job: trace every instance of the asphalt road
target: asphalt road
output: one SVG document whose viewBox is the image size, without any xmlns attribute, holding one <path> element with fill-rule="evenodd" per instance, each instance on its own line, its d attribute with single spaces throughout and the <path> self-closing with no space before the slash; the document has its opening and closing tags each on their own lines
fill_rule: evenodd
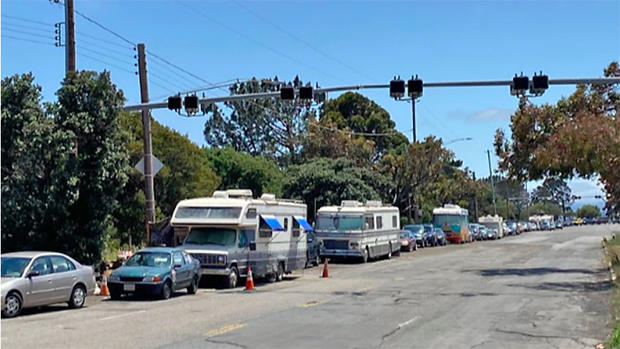
<svg viewBox="0 0 620 349">
<path fill-rule="evenodd" d="M 258 284 L 258 291 L 200 289 L 197 295 L 178 294 L 168 301 L 134 299 L 114 301 L 92 296 L 82 310 L 68 310 L 65 304 L 27 311 L 19 318 L 1 320 L 1 343 L 3 348 L 378 348 L 590 348 L 605 339 L 611 328 L 609 275 L 603 261 L 601 238 L 620 231 L 618 224 L 567 228 L 561 231 L 528 233 L 500 240 L 425 249 L 388 260 L 377 261 L 366 264 L 330 263 L 330 279 L 319 279 L 320 268 L 307 269 L 277 284 Z"/>
</svg>

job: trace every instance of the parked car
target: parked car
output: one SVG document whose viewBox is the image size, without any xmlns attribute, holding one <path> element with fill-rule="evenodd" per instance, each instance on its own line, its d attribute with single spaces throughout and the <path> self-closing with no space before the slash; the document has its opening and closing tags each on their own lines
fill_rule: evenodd
<svg viewBox="0 0 620 349">
<path fill-rule="evenodd" d="M 487 240 L 494 240 L 498 238 L 498 233 L 497 229 L 487 228 L 486 229 L 486 236 Z"/>
<path fill-rule="evenodd" d="M 504 221 L 503 226 L 505 234 L 506 235 L 514 235 L 514 232 L 509 225 L 505 222 Z"/>
<path fill-rule="evenodd" d="M 200 277 L 200 262 L 191 256 L 184 250 L 180 248 L 160 247 L 151 247 L 140 250 L 130 258 L 110 275 L 108 285 L 112 299 L 120 299 L 122 294 L 133 293 L 156 295 L 163 299 L 167 299 L 177 290 L 185 288 L 189 294 L 196 294 Z"/>
<path fill-rule="evenodd" d="M 318 266 L 320 262 L 320 246 L 319 242 L 314 233 L 314 231 L 306 231 L 307 235 L 307 260 L 306 267 L 313 265 Z"/>
<path fill-rule="evenodd" d="M 482 240 L 487 240 L 489 239 L 488 234 L 488 228 L 482 225 L 481 224 L 478 228 L 479 232 L 479 236 L 480 236 Z"/>
<path fill-rule="evenodd" d="M 445 234 L 441 228 L 434 228 L 434 234 L 436 238 L 438 245 L 443 246 L 447 245 L 447 240 Z"/>
<path fill-rule="evenodd" d="M 479 229 L 479 225 L 474 223 L 470 223 L 469 226 L 470 234 L 474 240 L 482 240 L 482 237 L 480 236 Z"/>
<path fill-rule="evenodd" d="M 539 224 L 541 224 L 541 230 L 552 230 L 553 228 L 553 227 L 550 221 L 543 221 Z"/>
<path fill-rule="evenodd" d="M 530 231 L 534 231 L 538 230 L 538 227 L 536 223 L 534 222 L 528 222 L 529 229 Z"/>
<path fill-rule="evenodd" d="M 521 233 L 529 231 L 529 227 L 527 223 L 523 221 L 519 221 L 517 224 L 519 228 Z"/>
<path fill-rule="evenodd" d="M 402 228 L 405 230 L 408 230 L 413 234 L 416 239 L 416 244 L 420 247 L 424 247 L 424 235 L 423 237 L 424 231 L 424 227 L 421 225 L 406 225 Z"/>
<path fill-rule="evenodd" d="M 521 232 L 517 224 L 517 222 L 513 221 L 507 221 L 507 224 L 508 226 L 512 231 L 514 235 L 519 235 Z"/>
<path fill-rule="evenodd" d="M 400 241 L 401 251 L 406 251 L 411 252 L 418 249 L 417 248 L 416 238 L 412 232 L 408 230 L 401 230 L 400 235 Z"/>
<path fill-rule="evenodd" d="M 433 247 L 438 245 L 437 237 L 435 236 L 434 229 L 433 225 L 429 224 L 424 224 L 424 231 L 423 238 L 425 246 L 426 247 Z"/>
<path fill-rule="evenodd" d="M 95 276 L 93 267 L 82 265 L 74 259 L 64 254 L 52 252 L 24 252 L 1 254 L 1 289 L 2 315 L 6 317 L 14 317 L 20 314 L 22 309 L 64 302 L 68 303 L 70 308 L 79 308 L 84 305 L 87 295 L 91 295 L 95 289 Z"/>
</svg>

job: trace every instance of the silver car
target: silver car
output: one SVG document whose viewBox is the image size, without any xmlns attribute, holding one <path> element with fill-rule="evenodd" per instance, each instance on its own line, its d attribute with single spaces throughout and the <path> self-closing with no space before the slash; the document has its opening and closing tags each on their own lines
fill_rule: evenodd
<svg viewBox="0 0 620 349">
<path fill-rule="evenodd" d="M 92 294 L 95 289 L 95 275 L 92 267 L 82 265 L 72 258 L 61 253 L 49 252 L 29 252 L 6 253 L 1 255 L 1 293 L 2 315 L 6 317 L 13 317 L 18 315 L 23 308 L 33 307 L 65 302 L 72 308 L 82 307 L 86 300 L 86 296 Z"/>
</svg>

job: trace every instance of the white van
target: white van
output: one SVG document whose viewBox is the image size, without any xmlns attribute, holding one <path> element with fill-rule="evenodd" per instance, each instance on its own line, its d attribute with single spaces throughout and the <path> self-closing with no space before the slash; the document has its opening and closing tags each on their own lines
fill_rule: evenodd
<svg viewBox="0 0 620 349">
<path fill-rule="evenodd" d="M 493 229 L 497 230 L 498 234 L 497 233 L 497 238 L 500 239 L 505 236 L 504 235 L 504 230 L 503 217 L 496 215 L 494 216 L 489 215 L 485 216 L 479 217 L 479 224 L 483 225 L 487 228 Z"/>
</svg>

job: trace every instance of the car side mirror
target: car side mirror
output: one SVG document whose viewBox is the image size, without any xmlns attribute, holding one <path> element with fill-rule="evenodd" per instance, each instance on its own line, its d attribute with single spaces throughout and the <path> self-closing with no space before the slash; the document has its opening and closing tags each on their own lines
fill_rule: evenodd
<svg viewBox="0 0 620 349">
<path fill-rule="evenodd" d="M 183 265 L 180 263 L 175 263 L 174 266 L 175 270 L 177 268 L 179 268 Z"/>
<path fill-rule="evenodd" d="M 256 242 L 250 242 L 249 245 L 250 251 L 255 251 L 256 249 Z"/>
<path fill-rule="evenodd" d="M 40 274 L 40 272 L 35 270 L 30 271 L 27 275 L 28 278 L 30 278 L 34 276 L 39 276 Z"/>
</svg>

